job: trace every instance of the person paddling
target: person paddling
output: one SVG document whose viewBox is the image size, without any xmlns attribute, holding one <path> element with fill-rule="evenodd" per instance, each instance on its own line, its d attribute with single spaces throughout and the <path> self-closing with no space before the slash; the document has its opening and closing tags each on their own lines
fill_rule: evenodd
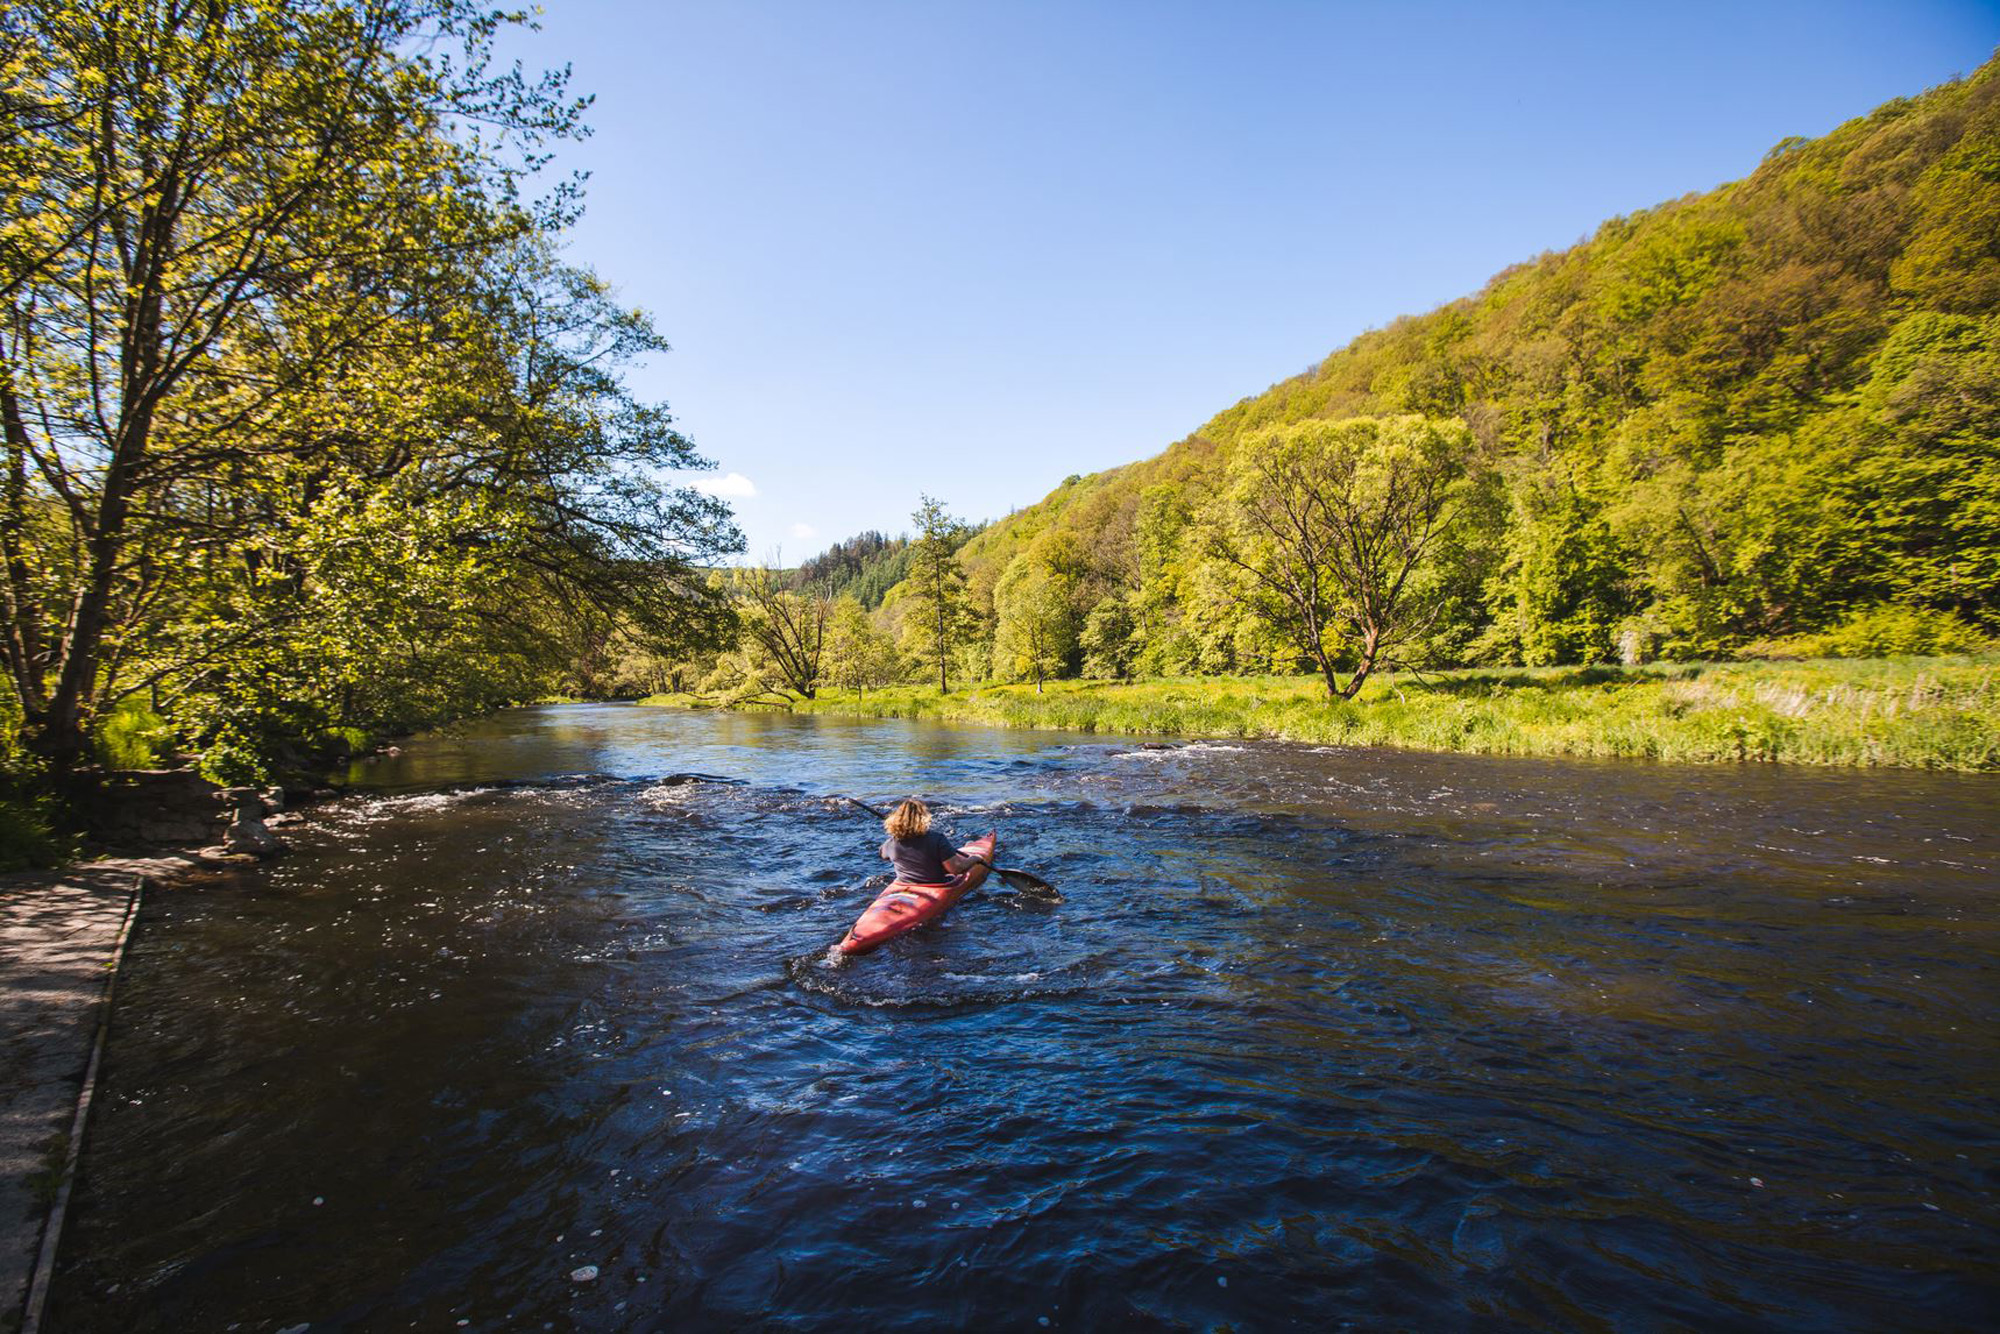
<svg viewBox="0 0 2000 1334">
<path fill-rule="evenodd" d="M 922 801 L 913 798 L 899 802 L 882 822 L 888 837 L 881 846 L 880 855 L 895 867 L 895 881 L 924 885 L 945 884 L 957 875 L 983 863 L 977 859 L 963 855 L 943 834 L 931 829 L 931 812 Z"/>
<path fill-rule="evenodd" d="M 895 880 L 881 891 L 836 948 L 840 955 L 862 954 L 935 918 L 986 880 L 997 845 L 997 830 L 956 849 L 943 835 L 930 830 L 930 812 L 923 802 L 911 798 L 898 804 L 882 821 L 889 838 L 881 845 L 881 856 L 895 866 Z"/>
</svg>

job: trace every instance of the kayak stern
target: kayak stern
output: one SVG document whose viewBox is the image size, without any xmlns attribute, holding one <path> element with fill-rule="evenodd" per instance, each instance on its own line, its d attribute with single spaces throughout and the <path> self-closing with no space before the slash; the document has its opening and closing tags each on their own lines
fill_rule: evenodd
<svg viewBox="0 0 2000 1334">
<path fill-rule="evenodd" d="M 997 846 L 997 830 L 958 848 L 959 855 L 982 862 L 945 882 L 931 885 L 894 881 L 882 891 L 836 947 L 842 955 L 862 955 L 942 915 L 953 904 L 985 880 Z"/>
</svg>

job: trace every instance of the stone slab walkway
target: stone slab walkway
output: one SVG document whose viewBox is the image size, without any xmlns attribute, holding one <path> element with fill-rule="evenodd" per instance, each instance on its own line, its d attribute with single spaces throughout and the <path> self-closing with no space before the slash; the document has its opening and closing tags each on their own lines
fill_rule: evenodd
<svg viewBox="0 0 2000 1334">
<path fill-rule="evenodd" d="M 67 1172 L 74 1159 L 71 1135 L 106 1009 L 108 992 L 140 883 L 177 877 L 199 866 L 190 856 L 105 859 L 55 872 L 0 874 L 0 1332 L 31 1326 L 39 1313 L 30 1307 L 31 1290 L 52 1214 L 59 1222 Z"/>
</svg>

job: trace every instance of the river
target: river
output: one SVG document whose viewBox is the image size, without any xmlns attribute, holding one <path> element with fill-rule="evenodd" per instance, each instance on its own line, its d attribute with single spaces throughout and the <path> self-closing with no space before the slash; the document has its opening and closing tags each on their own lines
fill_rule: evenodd
<svg viewBox="0 0 2000 1334">
<path fill-rule="evenodd" d="M 1153 742 L 909 723 L 584 705 L 510 711 L 357 768 L 349 795 L 314 809 L 276 864 L 152 894 L 135 931 L 49 1319 L 54 1331 L 422 1329 L 1920 1329 L 1987 1329 L 2000 1300 L 2000 1045 L 1994 1037 L 2000 782 L 1985 776 L 1514 760 L 1255 743 Z M 879 803 L 914 791 L 933 799 L 947 832 L 1001 831 L 1001 861 L 1055 882 L 1060 903 L 988 886 L 935 925 L 842 967 L 826 952 L 883 883 L 879 826 L 839 796 Z"/>
</svg>

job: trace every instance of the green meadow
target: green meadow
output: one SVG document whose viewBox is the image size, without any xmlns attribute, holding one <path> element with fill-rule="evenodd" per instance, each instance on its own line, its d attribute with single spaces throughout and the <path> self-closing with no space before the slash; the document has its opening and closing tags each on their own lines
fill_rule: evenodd
<svg viewBox="0 0 2000 1334">
<path fill-rule="evenodd" d="M 1471 669 L 1434 674 L 1394 673 L 1373 678 L 1355 701 L 1329 700 L 1316 676 L 1158 678 L 1124 682 L 1064 680 L 1033 684 L 981 685 L 941 694 L 935 687 L 897 686 L 865 692 L 831 689 L 792 705 L 793 712 L 911 718 L 1085 732 L 1243 738 L 1510 755 L 1617 757 L 1689 763 L 1766 762 L 1990 771 L 2000 769 L 2000 653 L 1957 656 L 1662 664 L 1628 668 Z M 690 695 L 657 695 L 645 703 L 699 708 Z"/>
</svg>

